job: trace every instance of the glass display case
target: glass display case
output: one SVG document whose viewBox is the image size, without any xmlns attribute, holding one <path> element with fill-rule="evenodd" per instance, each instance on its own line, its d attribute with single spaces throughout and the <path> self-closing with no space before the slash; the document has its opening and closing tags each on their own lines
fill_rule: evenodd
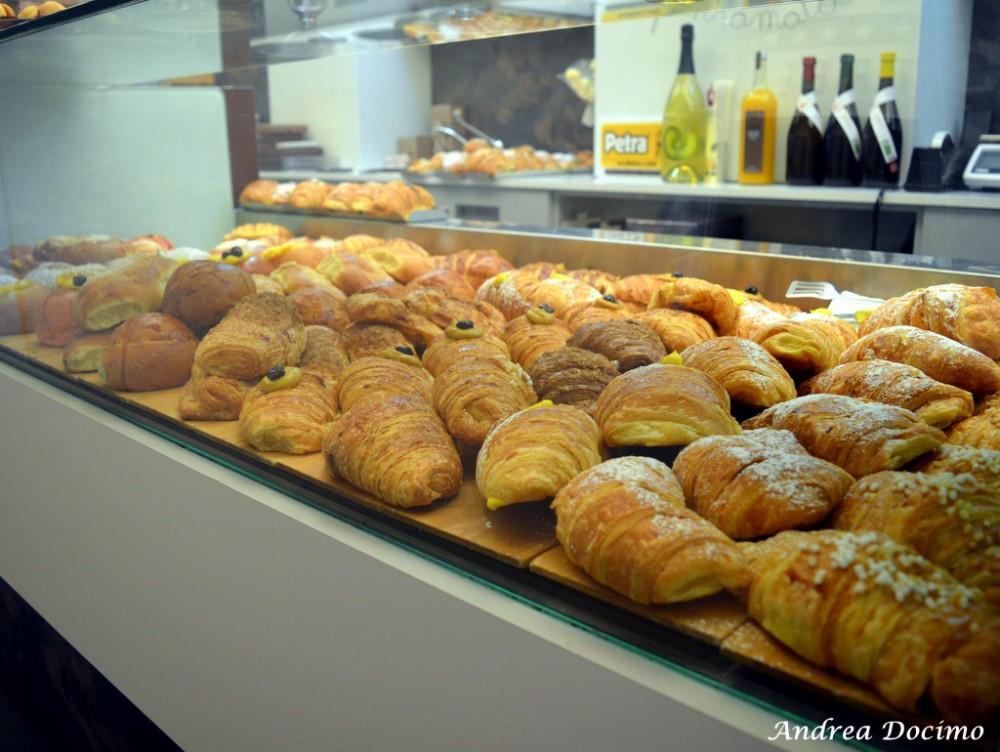
<svg viewBox="0 0 1000 752">
<path fill-rule="evenodd" d="M 834 60 L 849 41 L 855 54 L 859 105 L 875 96 L 878 51 L 897 50 L 897 91 L 907 143 L 900 168 L 908 173 L 913 149 L 971 129 L 967 71 L 978 42 L 972 18 L 996 20 L 977 3 L 704 0 L 679 4 L 555 1 L 541 3 L 255 2 L 192 0 L 122 3 L 91 0 L 45 16 L 21 18 L 0 27 L 0 75 L 5 97 L 5 138 L 0 140 L 0 226 L 5 296 L 24 292 L 24 278 L 44 264 L 43 241 L 125 239 L 178 267 L 208 259 L 244 270 L 259 290 L 289 296 L 272 273 L 298 238 L 318 248 L 360 238 L 414 244 L 430 259 L 474 251 L 504 260 L 503 270 L 546 269 L 557 280 L 590 273 L 596 299 L 633 274 L 704 281 L 737 305 L 756 297 L 857 324 L 880 301 L 944 283 L 997 289 L 1000 261 L 994 251 L 1000 199 L 981 191 L 739 185 L 734 179 L 689 186 L 666 185 L 647 170 L 622 170 L 606 155 L 604 134 L 620 126 L 657 125 L 676 64 L 681 23 L 695 25 L 697 73 L 705 83 L 729 80 L 736 94 L 747 87 L 753 50 L 768 46 L 779 103 L 792 104 L 802 54 L 818 55 L 823 111 L 835 95 Z M 761 749 L 813 743 L 897 751 L 959 741 L 963 750 L 998 750 L 996 728 L 952 723 L 924 705 L 901 711 L 870 687 L 799 657 L 751 619 L 739 588 L 668 606 L 640 603 L 588 576 L 560 544 L 550 498 L 493 510 L 477 482 L 480 442 L 458 443 L 459 489 L 423 507 L 398 506 L 345 480 L 327 446 L 296 453 L 261 449 L 249 441 L 239 412 L 225 421 L 183 415 L 184 382 L 157 389 L 115 388 L 107 369 L 69 372 L 65 346 L 41 344 L 33 321 L 0 337 L 3 475 L 24 478 L 0 506 L 0 575 L 183 748 L 329 748 L 332 735 L 365 744 L 491 748 L 555 744 Z M 289 190 L 302 184 L 419 185 L 432 202 L 392 217 L 369 209 L 295 206 L 248 196 L 248 186 L 266 182 Z M 461 142 L 495 140 L 546 155 L 590 153 L 589 162 L 478 174 L 420 165 Z M 278 228 L 288 234 L 260 248 L 256 269 L 230 255 L 251 248 L 239 228 Z M 637 455 L 672 464 L 678 448 L 603 447 L 602 459 Z M 415 334 L 397 321 L 418 354 L 448 327 L 434 322 Z M 583 97 L 565 78 L 583 59 L 597 94 Z M 44 278 L 54 294 L 67 270 L 99 278 L 108 271 L 65 265 Z M 794 282 L 831 282 L 835 293 L 791 297 Z M 507 279 L 496 268 L 469 297 L 482 301 Z M 349 289 L 374 301 L 402 278 L 387 275 L 383 290 Z M 783 135 L 794 108 L 785 105 L 777 123 Z M 737 174 L 734 140 L 723 173 Z M 191 349 L 210 332 L 193 329 Z"/>
</svg>

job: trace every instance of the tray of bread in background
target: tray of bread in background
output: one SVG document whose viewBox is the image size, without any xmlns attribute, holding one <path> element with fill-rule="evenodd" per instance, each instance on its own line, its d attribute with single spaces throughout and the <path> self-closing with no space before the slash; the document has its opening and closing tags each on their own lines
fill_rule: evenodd
<svg viewBox="0 0 1000 752">
<path fill-rule="evenodd" d="M 404 181 L 366 181 L 362 182 L 346 181 L 333 183 L 318 179 L 279 182 L 271 179 L 257 179 L 247 184 L 241 192 L 238 200 L 241 207 L 248 209 L 399 222 L 429 222 L 447 219 L 447 211 L 437 207 L 433 196 L 425 187 Z"/>
<path fill-rule="evenodd" d="M 972 749 L 996 745 L 1000 684 L 1000 303 L 993 288 L 944 283 L 890 298 L 853 324 L 822 309 L 805 311 L 753 288 L 736 290 L 677 271 L 652 270 L 623 276 L 547 262 L 516 265 L 489 248 L 440 253 L 398 236 L 297 237 L 279 224 L 237 226 L 211 250 L 176 248 L 160 236 L 56 238 L 13 250 L 0 290 L 0 349 L 140 409 L 154 412 L 211 443 L 287 472 L 337 506 L 344 499 L 646 620 L 669 642 L 673 633 L 686 635 L 718 649 L 719 661 L 783 679 L 792 695 L 807 687 L 832 717 L 849 708 L 916 734 L 948 734 Z"/>
<path fill-rule="evenodd" d="M 470 139 L 461 150 L 435 152 L 431 157 L 416 159 L 403 172 L 403 176 L 411 182 L 433 182 L 451 183 L 478 182 L 491 183 L 507 179 L 568 174 L 591 174 L 593 167 L 593 151 L 559 153 L 536 149 L 529 145 L 510 148 L 492 146 L 483 139 Z"/>
<path fill-rule="evenodd" d="M 493 8 L 488 7 L 465 7 L 454 10 L 435 13 L 427 17 L 407 19 L 397 25 L 405 36 L 416 41 L 433 44 L 446 43 L 529 32 L 552 30 L 592 24 L 592 18 L 588 16 L 578 16 L 537 11 Z"/>
</svg>

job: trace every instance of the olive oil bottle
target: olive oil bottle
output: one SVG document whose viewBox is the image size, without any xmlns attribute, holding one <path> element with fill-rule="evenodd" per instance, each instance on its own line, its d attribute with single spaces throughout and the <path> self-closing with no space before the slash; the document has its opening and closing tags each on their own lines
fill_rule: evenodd
<svg viewBox="0 0 1000 752">
<path fill-rule="evenodd" d="M 698 183 L 704 181 L 707 113 L 704 97 L 695 75 L 693 56 L 694 29 L 692 25 L 684 24 L 681 30 L 682 47 L 678 72 L 665 105 L 661 138 L 661 174 L 665 181 L 675 183 Z"/>
</svg>

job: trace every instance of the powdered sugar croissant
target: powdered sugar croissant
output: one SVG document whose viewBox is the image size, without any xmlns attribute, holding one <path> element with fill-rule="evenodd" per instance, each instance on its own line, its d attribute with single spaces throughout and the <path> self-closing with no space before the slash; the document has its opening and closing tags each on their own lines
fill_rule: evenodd
<svg viewBox="0 0 1000 752">
<path fill-rule="evenodd" d="M 624 457 L 609 460 L 579 474 L 561 489 L 552 502 L 557 518 L 556 535 L 569 559 L 597 581 L 641 604 L 671 603 L 699 598 L 727 589 L 740 595 L 748 582 L 748 569 L 741 550 L 712 524 L 684 506 L 683 492 L 669 467 L 648 457 Z"/>
</svg>

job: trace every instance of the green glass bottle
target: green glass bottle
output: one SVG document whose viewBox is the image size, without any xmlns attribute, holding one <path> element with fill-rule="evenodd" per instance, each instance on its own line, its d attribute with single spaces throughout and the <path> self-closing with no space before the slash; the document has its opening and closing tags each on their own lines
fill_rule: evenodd
<svg viewBox="0 0 1000 752">
<path fill-rule="evenodd" d="M 705 154 L 707 111 L 704 97 L 695 75 L 693 57 L 694 30 L 692 25 L 684 24 L 681 30 L 682 47 L 678 72 L 665 105 L 661 138 L 661 173 L 664 180 L 673 183 L 698 183 L 703 181 L 706 169 Z"/>
</svg>

